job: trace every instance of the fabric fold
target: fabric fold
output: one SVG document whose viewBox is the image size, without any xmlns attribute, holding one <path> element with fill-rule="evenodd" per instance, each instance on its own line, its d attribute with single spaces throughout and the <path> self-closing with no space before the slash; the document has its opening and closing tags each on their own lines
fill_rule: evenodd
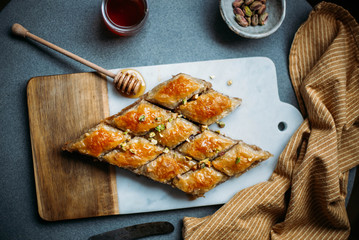
<svg viewBox="0 0 359 240">
<path fill-rule="evenodd" d="M 297 97 L 300 109 L 305 119 L 278 158 L 277 166 L 269 180 L 238 192 L 235 196 L 212 215 L 202 218 L 184 217 L 183 238 L 189 239 L 348 239 L 350 228 L 345 206 L 345 200 L 348 177 L 348 171 L 359 164 L 359 27 L 354 18 L 343 8 L 332 3 L 322 2 L 313 9 L 306 21 L 298 30 L 294 38 L 289 56 L 289 71 L 294 90 Z"/>
</svg>

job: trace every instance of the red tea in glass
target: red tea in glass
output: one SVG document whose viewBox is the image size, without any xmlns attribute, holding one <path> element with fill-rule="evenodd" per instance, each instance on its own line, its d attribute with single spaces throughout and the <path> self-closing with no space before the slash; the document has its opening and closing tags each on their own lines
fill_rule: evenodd
<svg viewBox="0 0 359 240">
<path fill-rule="evenodd" d="M 108 29 L 114 33 L 123 36 L 129 36 L 134 34 L 138 32 L 142 27 L 146 19 L 148 11 L 147 2 L 146 0 L 103 0 L 102 5 L 102 13 L 104 21 Z"/>
</svg>

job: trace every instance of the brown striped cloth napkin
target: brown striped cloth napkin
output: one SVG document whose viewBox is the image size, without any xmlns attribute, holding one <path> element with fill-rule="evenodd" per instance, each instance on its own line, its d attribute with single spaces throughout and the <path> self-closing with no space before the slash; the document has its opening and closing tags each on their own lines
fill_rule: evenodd
<svg viewBox="0 0 359 240">
<path fill-rule="evenodd" d="M 298 30 L 293 41 L 289 57 L 289 69 L 291 78 L 304 120 L 279 157 L 275 171 L 269 180 L 238 192 L 231 200 L 210 216 L 200 218 L 184 217 L 183 235 L 185 239 L 295 239 L 348 239 L 350 228 L 345 206 L 345 200 L 349 170 L 359 164 L 359 29 L 358 24 L 348 11 L 337 5 L 321 1 L 311 12 L 308 19 Z"/>
</svg>

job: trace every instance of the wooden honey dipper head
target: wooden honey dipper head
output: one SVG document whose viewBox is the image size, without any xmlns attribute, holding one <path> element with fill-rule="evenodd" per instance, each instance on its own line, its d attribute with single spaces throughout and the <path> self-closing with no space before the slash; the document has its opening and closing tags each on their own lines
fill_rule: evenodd
<svg viewBox="0 0 359 240">
<path fill-rule="evenodd" d="M 118 74 L 114 74 L 114 73 L 99 66 L 74 54 L 51 43 L 31 33 L 21 25 L 15 22 L 12 27 L 12 32 L 16 35 L 26 38 L 30 38 L 71 58 L 89 67 L 114 79 L 114 84 L 116 89 L 121 93 L 127 97 L 135 98 L 140 96 L 144 93 L 145 87 L 145 83 L 143 78 L 141 74 L 135 70 L 129 69 L 121 70 Z"/>
<path fill-rule="evenodd" d="M 124 94 L 129 97 L 138 97 L 143 94 L 143 93 L 145 89 L 145 84 L 142 76 L 138 71 L 131 69 L 124 69 L 117 73 L 117 74 L 114 78 L 114 85 L 115 87 L 119 92 Z"/>
</svg>

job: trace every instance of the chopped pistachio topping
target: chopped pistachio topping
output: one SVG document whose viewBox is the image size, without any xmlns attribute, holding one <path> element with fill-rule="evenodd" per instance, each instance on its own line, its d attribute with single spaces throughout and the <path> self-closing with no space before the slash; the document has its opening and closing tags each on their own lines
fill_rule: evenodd
<svg viewBox="0 0 359 240">
<path fill-rule="evenodd" d="M 177 117 L 179 118 L 183 117 L 182 113 L 181 115 L 180 113 Z"/>
<path fill-rule="evenodd" d="M 157 140 L 153 139 L 151 139 L 151 144 L 155 145 L 159 142 Z"/>
<path fill-rule="evenodd" d="M 145 115 L 144 114 L 140 116 L 138 120 L 141 122 L 145 121 Z"/>
<path fill-rule="evenodd" d="M 165 130 L 165 125 L 163 124 L 161 124 L 156 127 L 154 128 L 159 132 L 160 132 L 164 130 Z"/>
<path fill-rule="evenodd" d="M 230 86 L 231 86 L 233 82 L 231 81 L 233 80 L 229 80 L 228 82 L 227 80 L 227 85 Z"/>
<path fill-rule="evenodd" d="M 221 121 L 218 121 L 217 124 L 219 128 L 224 128 L 225 127 L 225 123 Z"/>
<path fill-rule="evenodd" d="M 128 131 L 126 131 L 122 133 L 124 134 L 122 135 L 127 135 L 128 133 Z"/>
<path fill-rule="evenodd" d="M 125 142 L 120 144 L 121 149 L 125 151 L 127 148 L 127 144 Z"/>
<path fill-rule="evenodd" d="M 196 93 L 193 97 L 193 99 L 196 99 L 194 100 L 198 99 L 199 95 L 197 94 Z"/>
<path fill-rule="evenodd" d="M 215 75 L 211 75 L 208 77 L 212 80 L 215 79 Z"/>
<path fill-rule="evenodd" d="M 168 121 L 169 122 L 173 121 L 173 119 L 171 118 L 169 118 Z"/>
<path fill-rule="evenodd" d="M 209 128 L 208 127 L 207 125 L 206 125 L 201 125 L 201 131 L 203 131 Z"/>
<path fill-rule="evenodd" d="M 186 159 L 191 160 L 192 160 L 192 157 L 186 156 L 185 155 Z"/>
<path fill-rule="evenodd" d="M 207 158 L 202 160 L 201 159 L 200 163 L 204 163 L 210 160 L 208 159 L 210 158 Z"/>
<path fill-rule="evenodd" d="M 132 154 L 136 154 L 136 150 L 134 149 L 129 149 L 129 150 Z"/>
<path fill-rule="evenodd" d="M 215 133 L 219 134 L 222 133 L 218 130 L 216 130 Z"/>
<path fill-rule="evenodd" d="M 170 150 L 166 147 L 163 151 L 164 153 L 168 153 L 169 151 Z"/>
<path fill-rule="evenodd" d="M 183 99 L 182 101 L 184 105 L 187 103 L 187 99 Z"/>
<path fill-rule="evenodd" d="M 155 137 L 156 133 L 155 135 L 155 132 L 150 132 L 149 137 L 151 138 Z"/>
<path fill-rule="evenodd" d="M 209 158 L 207 158 L 205 159 L 200 161 L 198 164 L 199 167 L 202 168 L 207 167 L 205 166 L 210 167 L 211 165 L 211 161 L 210 163 Z"/>
<path fill-rule="evenodd" d="M 240 163 L 241 159 L 240 157 L 237 157 L 235 163 L 236 164 Z"/>
</svg>

